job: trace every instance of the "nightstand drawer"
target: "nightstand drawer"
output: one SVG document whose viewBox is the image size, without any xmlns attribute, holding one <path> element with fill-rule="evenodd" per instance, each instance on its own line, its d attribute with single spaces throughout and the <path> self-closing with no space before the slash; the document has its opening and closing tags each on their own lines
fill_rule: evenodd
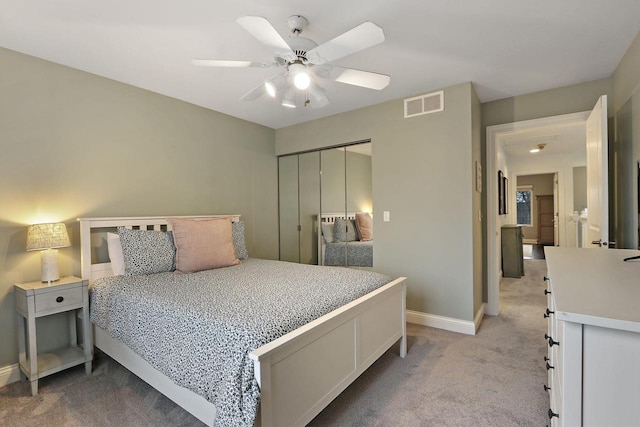
<svg viewBox="0 0 640 427">
<path fill-rule="evenodd" d="M 71 306 L 82 306 L 83 290 L 81 286 L 70 289 L 52 290 L 52 292 L 39 293 L 35 295 L 35 313 L 48 312 L 60 308 L 61 310 L 65 310 Z"/>
</svg>

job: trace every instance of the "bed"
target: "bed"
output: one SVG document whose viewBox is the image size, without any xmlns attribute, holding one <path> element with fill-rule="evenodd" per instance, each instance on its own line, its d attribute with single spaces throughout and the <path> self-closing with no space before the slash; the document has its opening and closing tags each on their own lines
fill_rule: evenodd
<svg viewBox="0 0 640 427">
<path fill-rule="evenodd" d="M 368 367 L 396 342 L 400 341 L 400 357 L 406 355 L 405 299 L 406 291 L 405 278 L 400 277 L 301 326 L 251 351 L 248 356 L 252 364 L 252 375 L 259 389 L 260 406 L 255 425 L 269 426 L 304 425 L 310 421 Z M 199 394 L 177 384 L 133 350 L 98 325 L 94 325 L 95 346 L 127 368 L 208 425 L 213 425 L 216 417 L 216 406 Z M 136 217 L 132 218 L 84 218 L 79 220 L 81 225 L 81 267 L 83 277 L 93 282 L 113 275 L 111 263 L 92 261 L 92 254 L 96 247 L 104 246 L 105 231 L 119 226 L 145 230 L 169 230 L 167 217 Z M 198 219 L 216 218 L 221 216 L 180 217 Z M 260 260 L 243 263 L 248 267 Z M 101 280 L 116 282 L 119 278 Z M 239 221 L 239 216 L 235 215 L 232 220 Z"/>
<path fill-rule="evenodd" d="M 317 223 L 318 227 L 317 233 L 318 239 L 318 265 L 335 266 L 373 267 L 373 240 L 362 240 L 355 227 L 356 216 L 360 214 L 355 212 L 347 213 L 341 213 L 324 213 L 316 215 L 318 219 Z M 345 237 L 336 242 L 334 228 L 340 222 L 349 228 L 354 229 L 354 233 L 352 237 Z"/>
</svg>

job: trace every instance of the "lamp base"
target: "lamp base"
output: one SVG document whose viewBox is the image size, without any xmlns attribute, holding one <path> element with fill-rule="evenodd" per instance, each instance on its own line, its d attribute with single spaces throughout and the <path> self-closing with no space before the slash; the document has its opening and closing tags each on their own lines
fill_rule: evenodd
<svg viewBox="0 0 640 427">
<path fill-rule="evenodd" d="M 58 251 L 55 249 L 50 249 L 41 251 L 41 267 L 42 275 L 41 282 L 51 282 L 56 281 L 60 279 L 59 273 L 58 262 Z"/>
</svg>

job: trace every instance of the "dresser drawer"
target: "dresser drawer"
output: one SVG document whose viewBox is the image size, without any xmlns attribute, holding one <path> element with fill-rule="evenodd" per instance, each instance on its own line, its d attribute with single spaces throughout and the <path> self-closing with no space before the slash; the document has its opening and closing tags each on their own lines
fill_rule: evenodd
<svg viewBox="0 0 640 427">
<path fill-rule="evenodd" d="M 82 305 L 83 297 L 83 288 L 79 286 L 71 288 L 58 290 L 52 290 L 52 292 L 37 293 L 34 298 L 35 304 L 35 311 L 36 315 L 43 312 L 50 313 L 58 309 L 62 311 L 68 310 L 71 307 L 79 307 Z"/>
</svg>

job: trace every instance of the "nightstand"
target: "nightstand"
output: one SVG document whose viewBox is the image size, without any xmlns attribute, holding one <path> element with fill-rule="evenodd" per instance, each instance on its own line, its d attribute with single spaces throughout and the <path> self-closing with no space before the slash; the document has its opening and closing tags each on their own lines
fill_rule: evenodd
<svg viewBox="0 0 640 427">
<path fill-rule="evenodd" d="M 70 276 L 51 283 L 35 282 L 15 284 L 15 296 L 17 315 L 19 359 L 20 371 L 31 381 L 31 392 L 34 397 L 38 391 L 38 379 L 71 367 L 84 363 L 87 376 L 91 373 L 93 345 L 89 320 L 88 281 L 76 277 Z M 36 318 L 63 312 L 67 312 L 69 322 L 70 338 L 70 346 L 49 353 L 37 354 Z M 76 320 L 78 311 L 81 311 L 83 344 L 79 346 L 77 340 L 77 329 Z M 25 323 L 27 324 L 25 336 Z"/>
</svg>

